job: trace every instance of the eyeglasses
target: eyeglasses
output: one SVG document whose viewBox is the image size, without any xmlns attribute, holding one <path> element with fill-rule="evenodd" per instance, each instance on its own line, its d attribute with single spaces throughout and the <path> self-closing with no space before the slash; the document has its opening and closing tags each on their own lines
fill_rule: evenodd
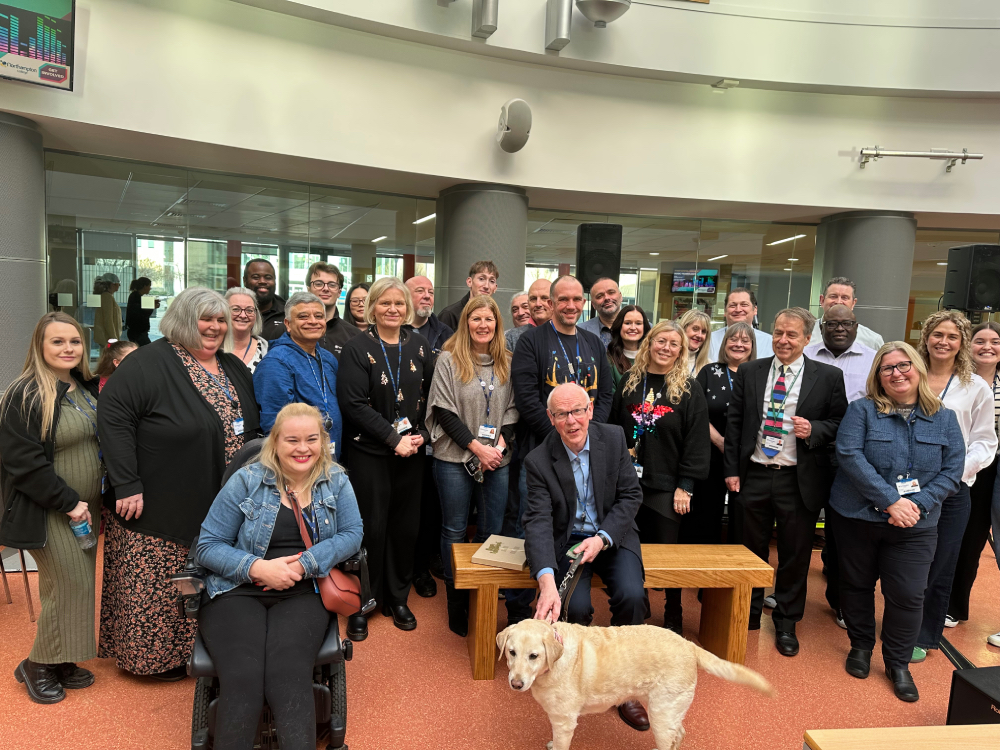
<svg viewBox="0 0 1000 750">
<path fill-rule="evenodd" d="M 351 299 L 350 304 L 353 305 L 364 306 L 366 298 L 356 298 Z"/>
<path fill-rule="evenodd" d="M 232 317 L 240 317 L 241 314 L 248 318 L 256 317 L 256 308 L 252 307 L 243 308 L 235 306 L 230 308 Z"/>
<path fill-rule="evenodd" d="M 576 420 L 580 420 L 587 412 L 589 407 L 583 407 L 574 410 L 563 412 L 553 412 L 551 413 L 554 420 L 558 422 L 565 422 L 571 414 Z"/>
<path fill-rule="evenodd" d="M 857 324 L 856 321 L 836 321 L 830 320 L 823 323 L 826 329 L 831 332 L 837 330 L 838 328 L 842 328 L 847 331 L 854 329 Z"/>
<path fill-rule="evenodd" d="M 902 361 L 894 365 L 883 366 L 878 368 L 879 374 L 883 376 L 890 376 L 894 370 L 898 370 L 899 374 L 904 374 L 910 371 L 912 367 L 912 361 Z"/>
<path fill-rule="evenodd" d="M 321 290 L 325 288 L 328 288 L 333 291 L 337 290 L 341 288 L 341 284 L 335 281 L 327 282 L 320 280 L 315 280 L 310 283 L 310 287 L 316 290 Z"/>
</svg>

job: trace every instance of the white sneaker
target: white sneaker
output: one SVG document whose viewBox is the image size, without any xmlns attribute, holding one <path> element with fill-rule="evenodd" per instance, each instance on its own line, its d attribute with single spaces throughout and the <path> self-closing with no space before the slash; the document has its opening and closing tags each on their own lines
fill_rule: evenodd
<svg viewBox="0 0 1000 750">
<path fill-rule="evenodd" d="M 944 626 L 949 628 L 953 628 L 959 626 L 959 620 L 952 617 L 950 615 L 946 615 L 944 622 Z"/>
<path fill-rule="evenodd" d="M 987 642 L 988 644 L 996 647 L 1000 647 L 1000 632 L 994 634 L 987 637 Z"/>
<path fill-rule="evenodd" d="M 770 609 L 776 609 L 776 601 L 773 595 L 764 596 L 763 602 L 763 606 Z"/>
</svg>

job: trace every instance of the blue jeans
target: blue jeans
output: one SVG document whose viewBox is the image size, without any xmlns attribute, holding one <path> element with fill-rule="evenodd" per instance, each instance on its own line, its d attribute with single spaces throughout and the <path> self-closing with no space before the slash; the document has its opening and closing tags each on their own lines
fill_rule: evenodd
<svg viewBox="0 0 1000 750">
<path fill-rule="evenodd" d="M 477 531 L 474 540 L 477 544 L 483 542 L 492 534 L 500 534 L 502 526 L 508 491 L 508 467 L 504 466 L 492 471 L 483 472 L 484 482 L 480 485 L 468 474 L 463 463 L 454 463 L 434 458 L 433 469 L 442 509 L 441 553 L 445 577 L 448 582 L 453 582 L 451 544 L 465 542 L 471 505 L 475 501 L 478 513 Z"/>
<path fill-rule="evenodd" d="M 962 482 L 957 493 L 944 500 L 937 526 L 937 544 L 927 581 L 924 597 L 923 616 L 916 645 L 924 649 L 938 649 L 950 600 L 952 585 L 957 565 L 962 541 L 970 514 L 971 503 L 969 486 Z"/>
</svg>

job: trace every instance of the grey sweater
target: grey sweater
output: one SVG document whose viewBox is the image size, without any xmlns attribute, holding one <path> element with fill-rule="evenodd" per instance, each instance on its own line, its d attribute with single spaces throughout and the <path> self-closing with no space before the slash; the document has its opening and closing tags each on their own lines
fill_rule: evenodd
<svg viewBox="0 0 1000 750">
<path fill-rule="evenodd" d="M 491 424 L 499 430 L 518 421 L 518 413 L 515 406 L 511 379 L 502 384 L 494 377 L 489 416 L 487 419 L 486 399 L 481 382 L 485 382 L 488 391 L 493 374 L 493 358 L 489 355 L 480 355 L 480 366 L 475 375 L 467 384 L 459 379 L 454 361 L 450 352 L 442 352 L 438 357 L 428 399 L 426 423 L 430 433 L 435 458 L 454 463 L 464 463 L 474 456 L 471 451 L 456 444 L 447 433 L 435 415 L 435 407 L 450 411 L 457 415 L 474 436 L 478 435 L 480 425 Z M 508 451 L 500 466 L 507 465 L 512 457 Z"/>
</svg>

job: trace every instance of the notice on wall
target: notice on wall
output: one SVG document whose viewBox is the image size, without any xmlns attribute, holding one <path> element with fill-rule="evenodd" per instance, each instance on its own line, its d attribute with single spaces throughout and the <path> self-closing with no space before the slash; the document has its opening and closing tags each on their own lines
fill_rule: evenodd
<svg viewBox="0 0 1000 750">
<path fill-rule="evenodd" d="M 101 295 L 97 294 L 91 294 L 86 296 L 86 307 L 91 308 L 100 308 L 102 305 L 102 300 Z"/>
<path fill-rule="evenodd" d="M 73 90 L 74 38 L 75 0 L 8 0 L 0 3 L 0 77 L 66 90 Z"/>
<path fill-rule="evenodd" d="M 140 298 L 140 303 L 141 309 L 148 310 L 155 309 L 156 296 L 145 295 Z"/>
</svg>

